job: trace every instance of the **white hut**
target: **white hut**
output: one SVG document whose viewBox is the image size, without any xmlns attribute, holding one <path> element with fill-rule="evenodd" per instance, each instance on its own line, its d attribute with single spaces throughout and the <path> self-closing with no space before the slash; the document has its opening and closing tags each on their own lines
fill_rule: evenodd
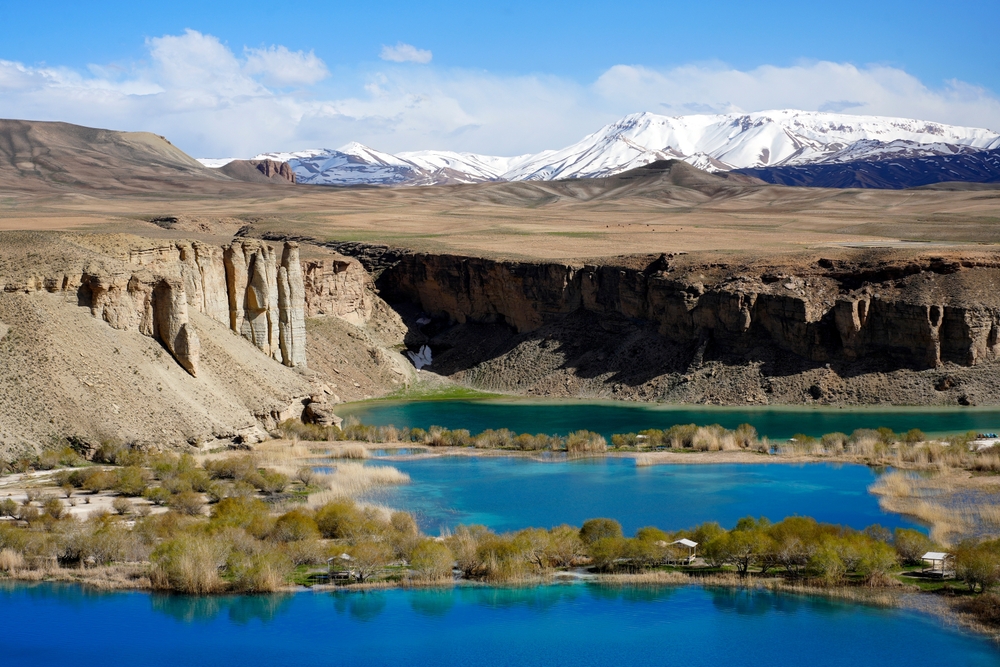
<svg viewBox="0 0 1000 667">
<path fill-rule="evenodd" d="M 688 556 L 682 561 L 686 564 L 691 564 L 694 560 L 696 556 L 696 549 L 698 543 L 685 538 L 682 538 L 671 543 L 670 546 L 676 546 L 686 548 L 688 551 Z"/>
<path fill-rule="evenodd" d="M 943 552 L 927 552 L 922 556 L 922 560 L 930 567 L 924 567 L 922 572 L 943 577 L 951 571 L 948 566 L 949 562 L 952 558 L 951 554 Z"/>
</svg>

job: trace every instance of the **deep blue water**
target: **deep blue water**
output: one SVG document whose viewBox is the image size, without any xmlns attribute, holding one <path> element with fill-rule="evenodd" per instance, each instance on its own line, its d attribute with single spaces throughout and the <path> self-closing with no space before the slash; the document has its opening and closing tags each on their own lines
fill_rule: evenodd
<svg viewBox="0 0 1000 667">
<path fill-rule="evenodd" d="M 516 457 L 457 457 L 371 462 L 367 465 L 391 465 L 411 475 L 411 484 L 380 490 L 366 498 L 413 512 L 423 529 L 436 534 L 439 528 L 479 522 L 500 531 L 531 527 L 549 527 L 565 523 L 579 526 L 587 518 L 608 517 L 619 520 L 628 534 L 640 527 L 654 525 L 667 530 L 683 529 L 705 521 L 717 521 L 728 528 L 745 515 L 766 516 L 775 522 L 789 515 L 811 516 L 822 522 L 848 525 L 860 529 L 877 522 L 887 527 L 915 525 L 897 515 L 884 513 L 867 489 L 878 475 L 866 466 L 842 464 L 695 464 L 636 467 L 631 459 L 608 457 L 543 463 Z"/>
<path fill-rule="evenodd" d="M 508 428 L 518 433 L 564 434 L 581 429 L 598 432 L 610 438 L 611 434 L 634 432 L 652 428 L 665 429 L 675 424 L 720 424 L 728 429 L 750 422 L 760 435 L 776 439 L 786 439 L 797 433 L 817 436 L 838 431 L 850 434 L 854 429 L 887 427 L 901 433 L 917 427 L 927 433 L 954 433 L 970 431 L 1000 432 L 1000 409 L 966 408 L 787 408 L 724 408 L 709 406 L 662 406 L 621 402 L 549 401 L 502 399 L 485 400 L 377 401 L 339 406 L 341 416 L 354 415 L 364 424 L 425 428 L 436 425 L 452 429 L 463 428 L 475 433 L 488 429 Z"/>
<path fill-rule="evenodd" d="M 999 664 L 1000 655 L 990 643 L 912 611 L 880 609 L 803 597 L 694 588 L 614 589 L 582 584 L 525 589 L 458 589 L 345 593 L 302 593 L 279 596 L 196 598 L 129 593 L 94 593 L 72 586 L 44 584 L 0 587 L 0 662 L 6 667 L 108 667 L 183 667 L 382 666 L 462 665 L 471 667 L 648 665 L 772 667 L 776 665 L 911 667 L 917 665 L 980 667 Z"/>
</svg>

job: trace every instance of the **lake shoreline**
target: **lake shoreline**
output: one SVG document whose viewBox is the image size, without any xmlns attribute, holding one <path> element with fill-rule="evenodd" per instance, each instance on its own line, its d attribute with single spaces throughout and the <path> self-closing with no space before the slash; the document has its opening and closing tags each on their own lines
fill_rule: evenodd
<svg viewBox="0 0 1000 667">
<path fill-rule="evenodd" d="M 875 588 L 859 585 L 812 585 L 807 581 L 794 581 L 774 576 L 740 578 L 733 573 L 700 575 L 675 571 L 655 571 L 635 574 L 586 573 L 582 576 L 562 576 L 557 572 L 528 581 L 508 583 L 458 579 L 440 581 L 383 581 L 337 585 L 333 584 L 287 585 L 266 595 L 280 595 L 315 593 L 344 593 L 363 594 L 368 592 L 410 590 L 499 589 L 523 590 L 557 586 L 585 585 L 624 589 L 698 587 L 708 590 L 721 589 L 767 592 L 782 595 L 823 599 L 855 605 L 911 610 L 934 618 L 937 622 L 982 636 L 1000 646 L 1000 628 L 990 627 L 974 616 L 957 610 L 954 598 L 948 598 L 935 591 L 924 590 L 913 584 L 902 584 Z M 183 594 L 154 587 L 148 575 L 148 565 L 132 564 L 90 568 L 58 568 L 46 571 L 30 571 L 0 576 L 0 586 L 43 584 L 61 584 L 74 585 L 96 592 L 130 592 L 164 595 L 182 595 L 199 599 L 227 598 L 247 594 L 227 592 L 198 595 Z"/>
</svg>

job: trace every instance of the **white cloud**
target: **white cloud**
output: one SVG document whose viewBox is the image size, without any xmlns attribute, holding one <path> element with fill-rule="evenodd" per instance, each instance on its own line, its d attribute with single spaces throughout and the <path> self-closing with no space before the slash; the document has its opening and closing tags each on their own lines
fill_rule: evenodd
<svg viewBox="0 0 1000 667">
<path fill-rule="evenodd" d="M 381 60 L 396 62 L 410 62 L 426 64 L 432 61 L 432 52 L 428 50 L 419 49 L 409 44 L 400 42 L 391 47 L 383 45 L 380 55 Z"/>
<path fill-rule="evenodd" d="M 328 77 L 329 72 L 324 62 L 311 51 L 307 53 L 301 51 L 293 52 L 282 46 L 273 46 L 266 49 L 244 49 L 246 60 L 243 70 L 252 75 L 260 75 L 265 84 L 276 86 L 312 85 Z"/>
<path fill-rule="evenodd" d="M 932 90 L 916 78 L 900 69 L 883 66 L 859 67 L 849 64 L 826 62 L 817 62 L 788 67 L 762 66 L 746 72 L 720 66 L 685 66 L 663 71 L 637 66 L 618 65 L 609 69 L 594 84 L 595 91 L 604 98 L 670 114 L 684 114 L 694 105 L 714 108 L 716 112 L 749 111 L 786 108 L 839 111 L 859 115 L 880 115 L 913 118 L 963 125 L 1000 127 L 1000 101 L 984 89 L 955 81 L 950 82 L 941 90 Z"/>
<path fill-rule="evenodd" d="M 934 90 L 902 70 L 881 66 L 864 67 L 828 62 L 805 63 L 791 67 L 764 66 L 744 71 L 712 63 L 659 70 L 633 65 L 615 65 L 590 84 L 546 75 L 502 76 L 474 70 L 408 67 L 387 63 L 365 72 L 344 71 L 330 78 L 326 65 L 311 52 L 293 52 L 282 46 L 243 50 L 239 56 L 213 36 L 189 31 L 148 40 L 149 60 L 127 68 L 93 66 L 84 72 L 0 60 L 0 117 L 58 120 L 114 129 L 155 131 L 198 157 L 248 156 L 265 151 L 338 146 L 354 140 L 391 152 L 432 148 L 509 155 L 563 147 L 628 113 L 646 111 L 669 114 L 711 113 L 786 108 L 838 110 L 856 114 L 893 115 L 1000 130 L 1000 100 L 988 91 L 956 80 Z"/>
</svg>

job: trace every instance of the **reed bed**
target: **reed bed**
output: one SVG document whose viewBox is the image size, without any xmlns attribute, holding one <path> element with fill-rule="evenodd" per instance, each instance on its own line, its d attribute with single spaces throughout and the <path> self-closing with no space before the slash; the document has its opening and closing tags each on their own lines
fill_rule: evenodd
<svg viewBox="0 0 1000 667">
<path fill-rule="evenodd" d="M 410 476 L 391 466 L 367 466 L 358 462 L 337 462 L 333 473 L 320 476 L 317 484 L 326 489 L 309 496 L 309 507 L 317 507 L 336 499 L 356 496 L 377 487 L 410 484 Z"/>
<path fill-rule="evenodd" d="M 702 581 L 687 574 L 675 571 L 656 570 L 646 572 L 611 574 L 600 575 L 596 582 L 601 585 L 619 587 L 688 585 Z"/>
</svg>

